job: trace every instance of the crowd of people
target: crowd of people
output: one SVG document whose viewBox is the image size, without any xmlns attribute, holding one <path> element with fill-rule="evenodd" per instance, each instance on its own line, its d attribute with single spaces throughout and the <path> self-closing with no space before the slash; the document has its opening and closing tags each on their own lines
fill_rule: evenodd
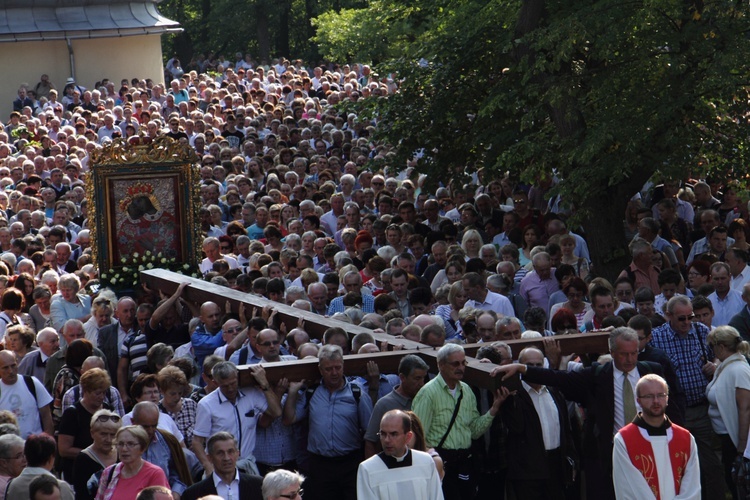
<svg viewBox="0 0 750 500">
<path fill-rule="evenodd" d="M 375 140 L 378 123 L 341 112 L 337 104 L 390 95 L 397 84 L 362 64 L 307 66 L 281 59 L 263 67 L 237 53 L 237 62 L 221 61 L 210 75 L 170 59 L 168 85 L 140 79 L 96 82 L 89 91 L 70 78 L 60 94 L 47 77 L 34 87 L 22 87 L 0 137 L 0 497 L 97 499 L 300 498 L 312 499 L 397 498 L 598 498 L 745 498 L 750 490 L 750 369 L 746 357 L 750 335 L 749 218 L 738 184 L 684 178 L 648 184 L 629 204 L 622 223 L 632 261 L 613 282 L 603 278 L 579 228 L 569 226 L 568 203 L 549 192 L 556 181 L 553 173 L 530 184 L 480 171 L 469 180 L 445 179 L 433 183 L 412 164 L 395 165 L 392 146 Z M 199 269 L 207 281 L 268 299 L 269 308 L 233 313 L 219 301 L 197 304 L 184 300 L 185 283 L 172 294 L 146 288 L 135 296 L 118 297 L 99 276 L 91 256 L 90 218 L 84 188 L 92 153 L 116 138 L 165 137 L 191 144 L 200 160 L 202 259 Z M 397 373 L 381 373 L 373 362 L 366 377 L 346 375 L 344 355 L 378 353 L 380 334 L 420 342 L 437 349 L 437 373 L 416 355 L 404 355 Z M 501 379 L 520 372 L 521 383 L 492 391 L 465 384 L 466 344 L 483 343 L 475 358 L 497 365 L 492 374 Z M 281 303 L 340 321 L 319 339 L 308 335 L 303 322 L 289 331 L 275 317 L 273 303 Z M 321 381 L 282 380 L 271 385 L 263 369 L 271 363 L 317 357 Z M 609 352 L 562 355 L 554 336 L 609 329 Z M 545 349 L 527 348 L 515 355 L 506 341 L 542 337 Z M 238 388 L 238 365 L 248 365 L 256 385 Z M 347 323 L 374 331 L 349 336 Z"/>
</svg>

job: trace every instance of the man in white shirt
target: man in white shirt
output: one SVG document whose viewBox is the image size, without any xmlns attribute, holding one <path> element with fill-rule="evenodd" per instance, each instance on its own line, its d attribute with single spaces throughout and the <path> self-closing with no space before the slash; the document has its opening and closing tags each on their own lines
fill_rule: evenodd
<svg viewBox="0 0 750 500">
<path fill-rule="evenodd" d="M 504 296 L 488 290 L 484 281 L 480 275 L 476 273 L 466 273 L 463 278 L 463 287 L 466 294 L 469 299 L 467 306 L 473 307 L 484 310 L 491 310 L 501 316 L 514 316 L 515 314 L 509 299 Z"/>
<path fill-rule="evenodd" d="M 213 264 L 216 260 L 221 259 L 225 260 L 229 266 L 230 269 L 234 269 L 239 267 L 237 260 L 233 257 L 229 255 L 221 254 L 219 240 L 215 237 L 209 237 L 203 240 L 203 250 L 207 257 L 200 263 L 200 270 L 203 275 L 213 270 Z"/>
<path fill-rule="evenodd" d="M 731 289 L 741 293 L 745 284 L 750 282 L 750 267 L 747 263 L 748 259 L 748 252 L 738 248 L 729 248 L 725 255 L 725 262 L 730 266 L 731 280 Z"/>
<path fill-rule="evenodd" d="M 712 284 L 716 290 L 707 297 L 711 301 L 714 311 L 714 316 L 712 322 L 713 327 L 728 325 L 732 317 L 740 312 L 745 305 L 741 293 L 730 288 L 731 282 L 730 266 L 723 262 L 716 262 L 711 267 Z"/>
<path fill-rule="evenodd" d="M 194 500 L 211 495 L 217 495 L 222 498 L 236 500 L 245 499 L 252 500 L 262 498 L 261 491 L 263 481 L 261 477 L 242 473 L 237 468 L 237 462 L 239 458 L 239 452 L 237 440 L 231 433 L 222 431 L 216 433 L 209 438 L 207 444 L 207 457 L 213 467 L 213 472 L 204 479 L 185 490 L 181 498 L 183 500 Z"/>
<path fill-rule="evenodd" d="M 371 457 L 359 465 L 357 477 L 357 500 L 392 500 L 412 498 L 421 499 L 442 500 L 444 496 L 442 491 L 440 478 L 433 460 L 429 454 L 408 448 L 407 444 L 413 436 L 410 417 L 402 410 L 390 410 L 381 418 L 379 437 L 384 451 Z"/>
</svg>

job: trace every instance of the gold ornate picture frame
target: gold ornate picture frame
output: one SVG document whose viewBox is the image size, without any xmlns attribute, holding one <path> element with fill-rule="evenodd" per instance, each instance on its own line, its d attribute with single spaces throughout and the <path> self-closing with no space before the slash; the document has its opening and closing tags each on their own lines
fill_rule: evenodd
<svg viewBox="0 0 750 500">
<path fill-rule="evenodd" d="M 198 262 L 201 246 L 198 212 L 200 205 L 200 191 L 199 160 L 191 147 L 166 137 L 158 138 L 153 142 L 137 137 L 128 142 L 118 138 L 92 154 L 86 189 L 93 258 L 101 273 L 113 271 L 138 263 L 144 254 L 160 257 L 156 264 L 161 260 L 194 266 Z"/>
</svg>

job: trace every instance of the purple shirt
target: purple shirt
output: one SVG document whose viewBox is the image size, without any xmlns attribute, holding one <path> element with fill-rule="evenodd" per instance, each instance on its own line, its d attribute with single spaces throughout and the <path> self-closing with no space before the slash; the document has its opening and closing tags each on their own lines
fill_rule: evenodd
<svg viewBox="0 0 750 500">
<path fill-rule="evenodd" d="M 530 272 L 521 280 L 520 289 L 520 294 L 526 301 L 530 307 L 541 307 L 547 314 L 549 311 L 549 296 L 560 289 L 557 281 L 554 277 L 555 268 L 552 268 L 550 272 L 550 279 L 542 280 L 536 272 Z"/>
</svg>

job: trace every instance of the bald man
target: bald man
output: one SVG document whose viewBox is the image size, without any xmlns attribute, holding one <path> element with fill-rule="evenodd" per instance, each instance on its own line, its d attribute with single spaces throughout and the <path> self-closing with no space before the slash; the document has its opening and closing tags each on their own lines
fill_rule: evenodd
<svg viewBox="0 0 750 500">
<path fill-rule="evenodd" d="M 44 432 L 52 436 L 54 432 L 51 410 L 53 399 L 39 380 L 33 377 L 18 375 L 18 367 L 15 356 L 12 352 L 5 350 L 0 352 L 0 408 L 11 411 L 17 418 L 22 438 L 26 439 L 29 435 Z"/>
</svg>

